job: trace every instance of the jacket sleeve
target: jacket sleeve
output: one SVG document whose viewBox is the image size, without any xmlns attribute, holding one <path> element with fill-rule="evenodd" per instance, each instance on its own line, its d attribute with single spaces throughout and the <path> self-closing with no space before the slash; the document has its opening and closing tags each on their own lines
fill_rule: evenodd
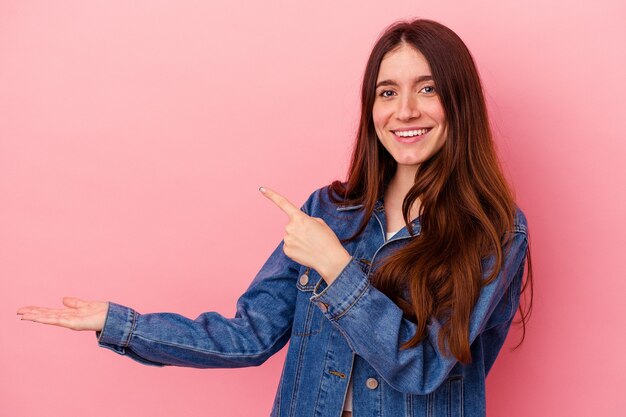
<svg viewBox="0 0 626 417">
<path fill-rule="evenodd" d="M 402 310 L 387 296 L 372 286 L 359 261 L 353 258 L 335 280 L 318 293 L 321 287 L 315 290 L 311 300 L 317 303 L 322 312 L 341 332 L 354 352 L 365 359 L 393 388 L 401 392 L 424 395 L 434 391 L 444 380 L 457 362 L 453 355 L 447 355 L 439 350 L 438 343 L 440 325 L 435 319 L 427 327 L 427 338 L 415 347 L 406 349 L 399 348 L 416 333 L 416 324 L 402 317 Z M 521 283 L 528 242 L 524 227 L 520 227 L 514 231 L 504 256 L 504 265 L 496 279 L 482 289 L 470 317 L 470 344 L 494 322 L 490 318 L 512 282 Z M 484 270 L 489 271 L 494 259 L 489 257 L 483 264 Z M 519 297 L 510 297 L 513 303 L 519 302 Z M 515 312 L 516 306 L 510 306 Z"/>
<path fill-rule="evenodd" d="M 205 312 L 194 320 L 172 313 L 139 314 L 135 310 L 111 302 L 103 330 L 97 333 L 99 345 L 148 365 L 172 365 L 203 368 L 222 367 L 239 367 L 259 365 L 285 345 L 290 336 L 297 290 L 295 283 L 299 265 L 285 256 L 281 242 L 264 265 L 244 294 L 237 300 L 235 318 L 226 318 L 215 312 Z"/>
</svg>

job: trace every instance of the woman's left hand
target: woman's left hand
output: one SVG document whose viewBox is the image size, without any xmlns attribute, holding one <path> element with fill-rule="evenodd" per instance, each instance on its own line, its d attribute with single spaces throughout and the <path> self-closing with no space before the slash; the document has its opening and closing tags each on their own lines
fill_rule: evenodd
<svg viewBox="0 0 626 417">
<path fill-rule="evenodd" d="M 21 320 L 24 320 L 63 327 L 74 330 L 88 330 L 101 331 L 105 324 L 109 303 L 100 301 L 87 301 L 72 297 L 63 297 L 63 303 L 65 307 L 61 309 L 55 308 L 49 308 L 34 306 L 28 306 L 19 308 L 17 314 L 21 316 Z"/>
<path fill-rule="evenodd" d="M 270 189 L 261 186 L 259 190 L 268 198 L 274 202 L 289 218 L 289 222 L 286 227 L 283 250 L 288 257 L 301 264 L 315 269 L 329 285 L 334 280 L 350 261 L 351 257 L 342 245 L 335 233 L 322 219 L 309 216 L 291 203 L 284 197 Z"/>
</svg>

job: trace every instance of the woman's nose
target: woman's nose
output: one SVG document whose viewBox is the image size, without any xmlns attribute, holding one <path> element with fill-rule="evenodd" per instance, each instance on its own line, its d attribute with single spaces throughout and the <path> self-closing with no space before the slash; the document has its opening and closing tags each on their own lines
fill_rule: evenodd
<svg viewBox="0 0 626 417">
<path fill-rule="evenodd" d="M 415 97 L 406 96 L 398 101 L 397 118 L 400 120 L 408 120 L 419 117 L 420 114 L 418 102 Z"/>
</svg>

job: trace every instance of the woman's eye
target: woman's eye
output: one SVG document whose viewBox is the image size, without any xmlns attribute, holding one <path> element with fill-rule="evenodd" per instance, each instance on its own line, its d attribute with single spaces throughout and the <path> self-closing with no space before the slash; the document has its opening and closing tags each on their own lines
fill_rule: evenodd
<svg viewBox="0 0 626 417">
<path fill-rule="evenodd" d="M 425 86 L 420 90 L 427 94 L 432 94 L 436 91 L 434 86 L 430 85 L 426 86 Z"/>
<path fill-rule="evenodd" d="M 382 90 L 379 95 L 382 97 L 390 97 L 394 94 L 396 94 L 391 90 Z"/>
</svg>

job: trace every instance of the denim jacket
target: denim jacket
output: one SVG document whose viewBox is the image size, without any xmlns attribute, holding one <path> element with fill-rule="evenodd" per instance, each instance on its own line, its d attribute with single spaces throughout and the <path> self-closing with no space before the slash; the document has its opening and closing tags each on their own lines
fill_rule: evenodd
<svg viewBox="0 0 626 417">
<path fill-rule="evenodd" d="M 331 285 L 327 285 L 316 271 L 296 263 L 283 253 L 281 242 L 260 270 L 245 293 L 238 299 L 235 318 L 227 318 L 215 312 L 205 312 L 193 320 L 174 313 L 141 314 L 127 307 L 110 302 L 104 329 L 98 335 L 98 344 L 145 364 L 213 368 L 227 368 L 259 365 L 290 341 L 271 415 L 285 417 L 304 416 L 337 417 L 341 415 L 349 380 L 353 379 L 353 412 L 355 416 L 485 416 L 485 378 L 502 346 L 518 306 L 527 247 L 527 225 L 523 214 L 518 208 L 510 242 L 506 248 L 504 266 L 496 279 L 482 289 L 470 319 L 471 364 L 464 365 L 440 351 L 437 342 L 441 324 L 434 320 L 427 327 L 428 338 L 412 349 L 400 349 L 400 345 L 415 334 L 416 325 L 403 317 L 402 311 L 392 300 L 372 286 L 369 279 L 377 263 L 412 239 L 406 227 L 386 242 L 386 222 L 382 201 L 378 201 L 363 233 L 344 246 L 353 258 Z M 301 209 L 309 215 L 322 218 L 341 239 L 353 236 L 365 214 L 361 206 L 342 207 L 331 203 L 324 188 L 312 194 Z M 483 271 L 489 271 L 494 258 L 483 260 Z M 420 230 L 419 218 L 412 223 L 416 235 Z"/>
</svg>

